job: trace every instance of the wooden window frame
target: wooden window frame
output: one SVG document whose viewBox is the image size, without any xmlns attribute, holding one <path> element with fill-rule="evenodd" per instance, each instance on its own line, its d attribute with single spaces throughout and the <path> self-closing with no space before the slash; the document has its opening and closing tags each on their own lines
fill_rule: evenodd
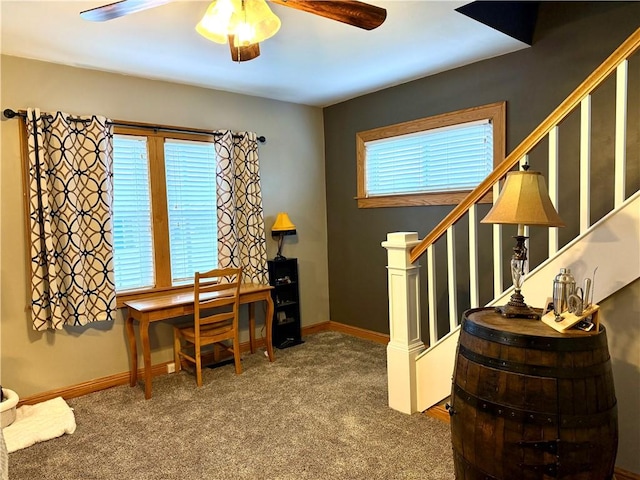
<svg viewBox="0 0 640 480">
<path fill-rule="evenodd" d="M 474 121 L 485 120 L 491 121 L 493 128 L 493 162 L 494 168 L 505 158 L 506 150 L 506 101 L 455 111 L 356 133 L 356 146 L 357 194 L 356 199 L 359 208 L 375 208 L 405 206 L 444 205 L 455 205 L 461 202 L 471 190 L 462 191 L 372 196 L 368 197 L 366 193 L 366 154 L 365 143 L 372 141 L 425 131 Z M 488 192 L 479 202 L 488 203 L 492 202 L 492 193 Z"/>
<path fill-rule="evenodd" d="M 164 143 L 166 139 L 176 140 L 187 140 L 213 143 L 215 138 L 213 134 L 188 133 L 154 130 L 147 128 L 123 127 L 114 126 L 114 135 L 129 135 L 147 138 L 149 166 L 149 175 L 151 203 L 152 239 L 153 248 L 155 285 L 149 288 L 130 290 L 120 293 L 116 292 L 117 306 L 122 308 L 127 301 L 158 296 L 171 292 L 188 292 L 193 291 L 193 282 L 176 286 L 172 285 L 170 255 L 165 166 L 164 149 Z"/>
</svg>

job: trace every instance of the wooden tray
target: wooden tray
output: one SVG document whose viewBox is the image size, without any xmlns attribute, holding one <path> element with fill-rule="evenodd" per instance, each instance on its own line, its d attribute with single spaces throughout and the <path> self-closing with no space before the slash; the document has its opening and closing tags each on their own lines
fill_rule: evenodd
<svg viewBox="0 0 640 480">
<path fill-rule="evenodd" d="M 594 332 L 599 332 L 599 321 L 598 317 L 599 305 L 593 304 L 586 309 L 580 316 L 567 312 L 561 313 L 562 321 L 558 322 L 556 321 L 556 317 L 553 311 L 546 313 L 541 319 L 543 322 L 554 329 L 559 332 L 563 332 L 571 328 L 581 321 L 590 316 L 592 316 L 592 321 L 595 325 Z"/>
</svg>

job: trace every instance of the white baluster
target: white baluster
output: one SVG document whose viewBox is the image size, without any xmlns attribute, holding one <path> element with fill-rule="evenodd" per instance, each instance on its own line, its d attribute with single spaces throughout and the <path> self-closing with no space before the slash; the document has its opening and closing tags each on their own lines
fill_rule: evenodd
<svg viewBox="0 0 640 480">
<path fill-rule="evenodd" d="M 590 226 L 590 174 L 591 152 L 591 96 L 587 95 L 581 102 L 580 154 L 580 210 L 579 217 L 580 233 L 584 233 Z"/>
<path fill-rule="evenodd" d="M 435 345 L 439 339 L 437 316 L 436 276 L 435 249 L 433 244 L 427 248 L 426 254 L 427 258 L 428 292 L 428 310 L 429 318 L 430 346 Z"/>
<path fill-rule="evenodd" d="M 493 232 L 493 261 L 494 283 L 494 297 L 498 297 L 504 290 L 503 283 L 502 258 L 502 226 L 499 224 L 492 224 Z M 500 190 L 499 182 L 496 182 L 493 186 L 493 202 L 495 203 L 499 196 Z"/>
<path fill-rule="evenodd" d="M 468 228 L 469 236 L 469 273 L 470 303 L 470 308 L 477 308 L 479 305 L 479 278 L 478 269 L 477 216 L 477 204 L 475 204 L 470 207 L 468 214 L 468 220 L 469 224 Z"/>
<path fill-rule="evenodd" d="M 628 61 L 624 60 L 618 65 L 616 75 L 616 110 L 615 133 L 615 153 L 614 194 L 614 206 L 617 208 L 623 204 L 625 197 L 625 186 L 626 176 L 625 172 L 626 156 L 626 135 L 627 113 L 627 94 L 628 72 Z"/>
<path fill-rule="evenodd" d="M 548 178 L 549 197 L 556 210 L 558 210 L 558 127 L 554 126 L 549 132 Z M 550 227 L 548 235 L 549 243 L 549 257 L 551 257 L 557 253 L 559 245 L 559 236 L 557 227 Z"/>
<path fill-rule="evenodd" d="M 528 154 L 525 154 L 519 161 L 519 166 L 522 171 L 522 167 L 526 165 L 529 166 L 529 158 Z M 529 225 L 524 225 L 522 235 L 529 237 L 530 228 Z M 529 251 L 529 240 L 528 237 L 525 242 L 525 246 Z"/>
<path fill-rule="evenodd" d="M 455 236 L 454 227 L 453 225 L 447 229 L 447 258 L 448 280 L 449 317 L 450 331 L 455 329 L 458 324 L 457 291 L 457 280 L 455 254 Z"/>
</svg>

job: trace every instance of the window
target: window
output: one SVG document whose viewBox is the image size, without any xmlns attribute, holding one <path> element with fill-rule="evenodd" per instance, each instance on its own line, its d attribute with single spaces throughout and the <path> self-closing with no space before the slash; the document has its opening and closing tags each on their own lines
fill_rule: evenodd
<svg viewBox="0 0 640 480">
<path fill-rule="evenodd" d="M 217 267 L 217 219 L 216 196 L 216 166 L 214 145 L 210 143 L 174 140 L 165 142 L 165 165 L 166 175 L 170 249 L 172 280 L 173 284 L 193 281 L 195 271 L 207 271 Z"/>
<path fill-rule="evenodd" d="M 194 272 L 217 268 L 216 156 L 212 135 L 183 134 L 116 128 L 114 132 L 114 198 L 113 215 L 114 237 L 114 266 L 117 292 L 121 301 L 123 294 L 163 290 L 192 284 Z"/>
<path fill-rule="evenodd" d="M 114 269 L 116 290 L 121 291 L 151 287 L 155 284 L 154 269 L 149 173 L 149 162 L 146 137 L 126 136 L 114 135 L 114 162 L 113 169 L 114 189 L 113 212 Z"/>
<path fill-rule="evenodd" d="M 457 204 L 490 173 L 497 164 L 504 159 L 505 102 L 493 104 L 444 114 L 358 133 L 356 137 L 357 143 L 357 199 L 359 208 L 368 208 L 397 206 Z M 487 194 L 483 201 L 491 201 L 491 194 Z"/>
</svg>

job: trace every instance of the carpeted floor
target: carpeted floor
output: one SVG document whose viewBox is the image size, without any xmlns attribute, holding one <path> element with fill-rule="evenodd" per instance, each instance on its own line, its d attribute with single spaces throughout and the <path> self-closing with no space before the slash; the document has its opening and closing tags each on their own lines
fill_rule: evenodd
<svg viewBox="0 0 640 480">
<path fill-rule="evenodd" d="M 244 374 L 235 376 L 233 364 L 203 371 L 203 388 L 197 389 L 193 375 L 186 372 L 159 377 L 153 380 L 153 398 L 145 402 L 142 389 L 122 386 L 67 401 L 74 410 L 77 426 L 76 433 L 37 444 L 9 455 L 9 478 L 13 480 L 162 479 L 402 479 L 445 480 L 454 479 L 449 427 L 440 421 L 420 415 L 404 415 L 388 408 L 385 346 L 334 332 L 326 332 L 306 337 L 304 344 L 284 350 L 276 350 L 276 362 L 270 364 L 261 352 L 243 356 Z"/>
</svg>

